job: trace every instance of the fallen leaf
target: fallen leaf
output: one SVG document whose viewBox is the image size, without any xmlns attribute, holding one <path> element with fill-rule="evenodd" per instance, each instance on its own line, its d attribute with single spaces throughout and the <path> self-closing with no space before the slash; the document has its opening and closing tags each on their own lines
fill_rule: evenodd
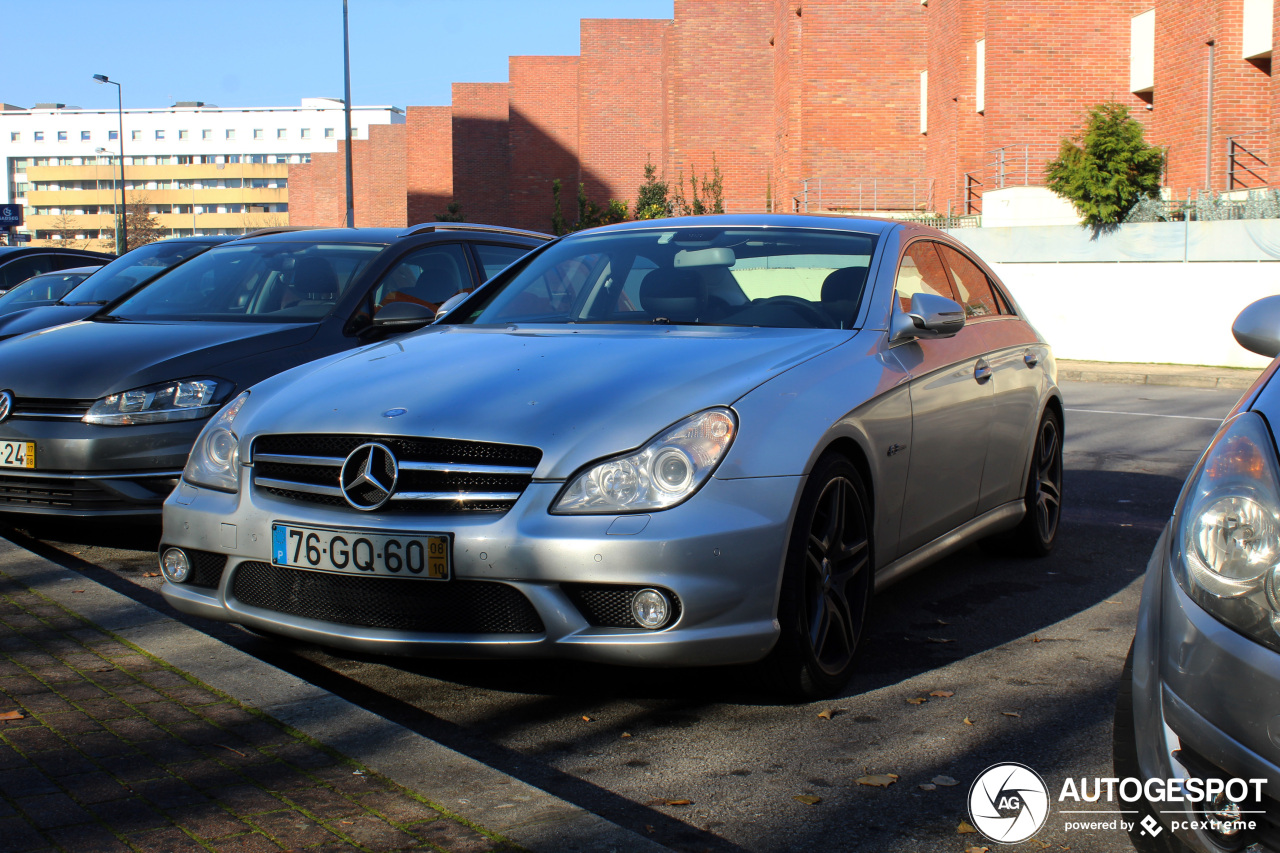
<svg viewBox="0 0 1280 853">
<path fill-rule="evenodd" d="M 681 806 L 692 805 L 692 800 L 685 798 L 660 798 L 649 802 L 648 805 Z"/>
<path fill-rule="evenodd" d="M 951 623 L 945 620 L 939 618 L 935 620 L 937 624 L 944 626 L 951 624 Z"/>
<path fill-rule="evenodd" d="M 1031 842 L 1037 845 L 1039 845 L 1040 849 L 1048 849 L 1051 845 L 1050 843 L 1041 841 L 1037 839 L 1031 839 Z"/>
<path fill-rule="evenodd" d="M 923 783 L 918 785 L 918 788 L 925 791 L 934 791 L 937 789 L 937 785 L 930 783 Z"/>
<path fill-rule="evenodd" d="M 818 796 L 805 794 L 806 795 L 797 795 L 792 798 L 801 803 L 812 806 L 819 804 L 822 798 Z"/>
<path fill-rule="evenodd" d="M 1002 711 L 1001 713 L 1006 716 L 1016 718 L 1020 718 L 1021 716 L 1020 712 L 1007 711 Z"/>
<path fill-rule="evenodd" d="M 946 787 L 955 786 L 959 784 L 957 780 L 951 777 L 943 775 L 940 775 L 935 777 L 931 780 L 934 784 Z"/>
<path fill-rule="evenodd" d="M 965 717 L 963 721 L 963 724 L 971 726 L 974 725 L 972 721 L 967 717 Z"/>
<path fill-rule="evenodd" d="M 1037 643 L 1041 642 L 1040 637 L 1039 639 L 1038 635 L 1033 635 L 1032 643 Z"/>
<path fill-rule="evenodd" d="M 627 732 L 623 732 L 621 735 L 622 738 L 630 738 L 632 737 L 631 733 Z"/>
<path fill-rule="evenodd" d="M 930 643 L 941 644 L 947 644 L 956 642 L 955 639 L 943 638 L 927 637 L 926 641 Z"/>
<path fill-rule="evenodd" d="M 645 825 L 645 829 L 647 833 L 652 834 L 656 832 L 655 828 L 651 825 Z"/>
<path fill-rule="evenodd" d="M 0 712 L 0 721 L 14 721 L 24 719 L 25 715 L 16 710 Z"/>
<path fill-rule="evenodd" d="M 914 698 L 906 700 L 908 704 L 919 705 L 923 704 L 929 700 L 923 696 L 919 696 Z"/>
<path fill-rule="evenodd" d="M 362 768 L 357 770 L 353 771 L 352 775 L 357 776 L 364 777 L 366 774 Z"/>
<path fill-rule="evenodd" d="M 895 783 L 899 778 L 897 774 L 875 774 L 862 776 L 856 779 L 857 784 L 876 787 L 887 787 Z"/>
<path fill-rule="evenodd" d="M 246 754 L 238 750 L 226 745 L 220 744 L 215 744 L 220 747 L 236 754 L 243 758 L 247 758 Z"/>
<path fill-rule="evenodd" d="M 824 709 L 817 714 L 817 717 L 821 719 L 829 720 L 843 712 L 844 709 L 838 708 L 831 708 L 829 709 Z"/>
<path fill-rule="evenodd" d="M 988 853 L 989 848 L 985 846 L 980 847 L 974 846 L 966 847 L 964 853 Z"/>
<path fill-rule="evenodd" d="M 78 589 L 76 590 L 71 591 L 76 594 L 83 593 L 86 591 L 84 589 Z"/>
<path fill-rule="evenodd" d="M 158 577 L 161 575 L 157 572 L 147 572 L 143 574 L 143 577 L 150 578 Z"/>
<path fill-rule="evenodd" d="M 592 718 L 586 715 L 584 715 L 580 718 L 585 722 L 591 722 Z"/>
<path fill-rule="evenodd" d="M 340 821 L 341 824 L 346 825 L 353 825 L 354 821 L 346 820 L 345 819 Z"/>
<path fill-rule="evenodd" d="M 958 826 L 955 834 L 972 834 L 978 831 L 968 822 L 962 820 Z"/>
<path fill-rule="evenodd" d="M 941 698 L 950 698 L 955 695 L 953 691 L 940 690 L 930 691 L 929 696 Z"/>
</svg>

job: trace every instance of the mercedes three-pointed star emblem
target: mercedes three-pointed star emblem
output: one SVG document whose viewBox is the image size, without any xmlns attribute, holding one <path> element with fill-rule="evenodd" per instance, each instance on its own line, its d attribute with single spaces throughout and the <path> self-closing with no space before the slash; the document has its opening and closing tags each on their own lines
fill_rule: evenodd
<svg viewBox="0 0 1280 853">
<path fill-rule="evenodd" d="M 359 446 L 346 457 L 340 472 L 340 486 L 344 497 L 351 506 L 361 511 L 373 511 L 383 506 L 393 495 L 398 480 L 399 468 L 394 454 L 385 444 L 370 442 Z"/>
</svg>

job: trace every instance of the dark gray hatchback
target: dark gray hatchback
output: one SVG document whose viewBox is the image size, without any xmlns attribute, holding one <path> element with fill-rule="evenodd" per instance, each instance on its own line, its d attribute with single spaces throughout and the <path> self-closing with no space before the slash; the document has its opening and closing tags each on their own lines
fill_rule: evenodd
<svg viewBox="0 0 1280 853">
<path fill-rule="evenodd" d="M 291 231 L 232 241 L 212 249 L 160 275 L 143 288 L 82 321 L 16 337 L 0 343 L 0 512 L 92 516 L 155 516 L 178 477 L 203 422 L 236 392 L 294 366 L 428 324 L 441 303 L 458 292 L 468 291 L 549 239 L 548 235 L 487 226 L 438 224 L 399 229 L 343 229 Z"/>
</svg>

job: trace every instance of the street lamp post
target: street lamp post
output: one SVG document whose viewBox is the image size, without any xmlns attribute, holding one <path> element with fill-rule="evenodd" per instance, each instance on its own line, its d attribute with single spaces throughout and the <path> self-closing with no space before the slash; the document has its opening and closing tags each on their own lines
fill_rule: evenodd
<svg viewBox="0 0 1280 853">
<path fill-rule="evenodd" d="M 120 83 L 110 80 L 106 75 L 94 74 L 93 78 L 97 83 L 116 85 L 118 92 L 118 106 L 120 158 L 120 206 L 117 253 L 120 254 L 127 250 L 127 205 L 125 197 L 125 181 L 123 144 L 124 140 L 123 129 L 122 89 Z"/>
<path fill-rule="evenodd" d="M 120 228 L 121 222 L 118 208 L 113 200 L 113 232 L 117 256 L 122 253 L 122 249 L 120 237 Z M 110 158 L 113 152 L 103 147 L 96 147 L 95 152 L 100 155 L 104 154 L 108 155 L 109 166 L 110 164 Z"/>
<path fill-rule="evenodd" d="M 346 227 L 355 228 L 355 218 L 353 194 L 353 168 L 350 73 L 348 21 L 348 7 L 347 0 L 343 0 L 344 71 L 344 120 L 346 125 L 345 134 L 345 179 L 346 201 Z"/>
</svg>

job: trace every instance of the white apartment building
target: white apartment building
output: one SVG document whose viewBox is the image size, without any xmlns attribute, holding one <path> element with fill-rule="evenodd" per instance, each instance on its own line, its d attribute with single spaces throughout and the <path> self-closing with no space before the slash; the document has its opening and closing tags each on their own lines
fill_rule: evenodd
<svg viewBox="0 0 1280 853">
<path fill-rule="evenodd" d="M 128 204 L 144 203 L 170 237 L 193 234 L 234 234 L 288 222 L 288 165 L 310 162 L 312 153 L 337 151 L 337 141 L 345 139 L 343 101 L 329 98 L 303 98 L 299 106 L 226 109 L 201 102 L 181 102 L 164 109 L 126 109 L 123 114 L 124 188 Z M 87 110 L 60 104 L 38 104 L 29 110 L 0 103 L 0 161 L 5 179 L 0 184 L 0 204 L 22 204 L 25 224 L 16 230 L 31 235 L 37 244 L 67 239 L 113 246 L 116 211 L 120 201 L 120 118 L 116 110 Z M 393 106 L 352 106 L 352 138 L 367 139 L 370 125 L 404 123 L 404 111 Z"/>
</svg>

